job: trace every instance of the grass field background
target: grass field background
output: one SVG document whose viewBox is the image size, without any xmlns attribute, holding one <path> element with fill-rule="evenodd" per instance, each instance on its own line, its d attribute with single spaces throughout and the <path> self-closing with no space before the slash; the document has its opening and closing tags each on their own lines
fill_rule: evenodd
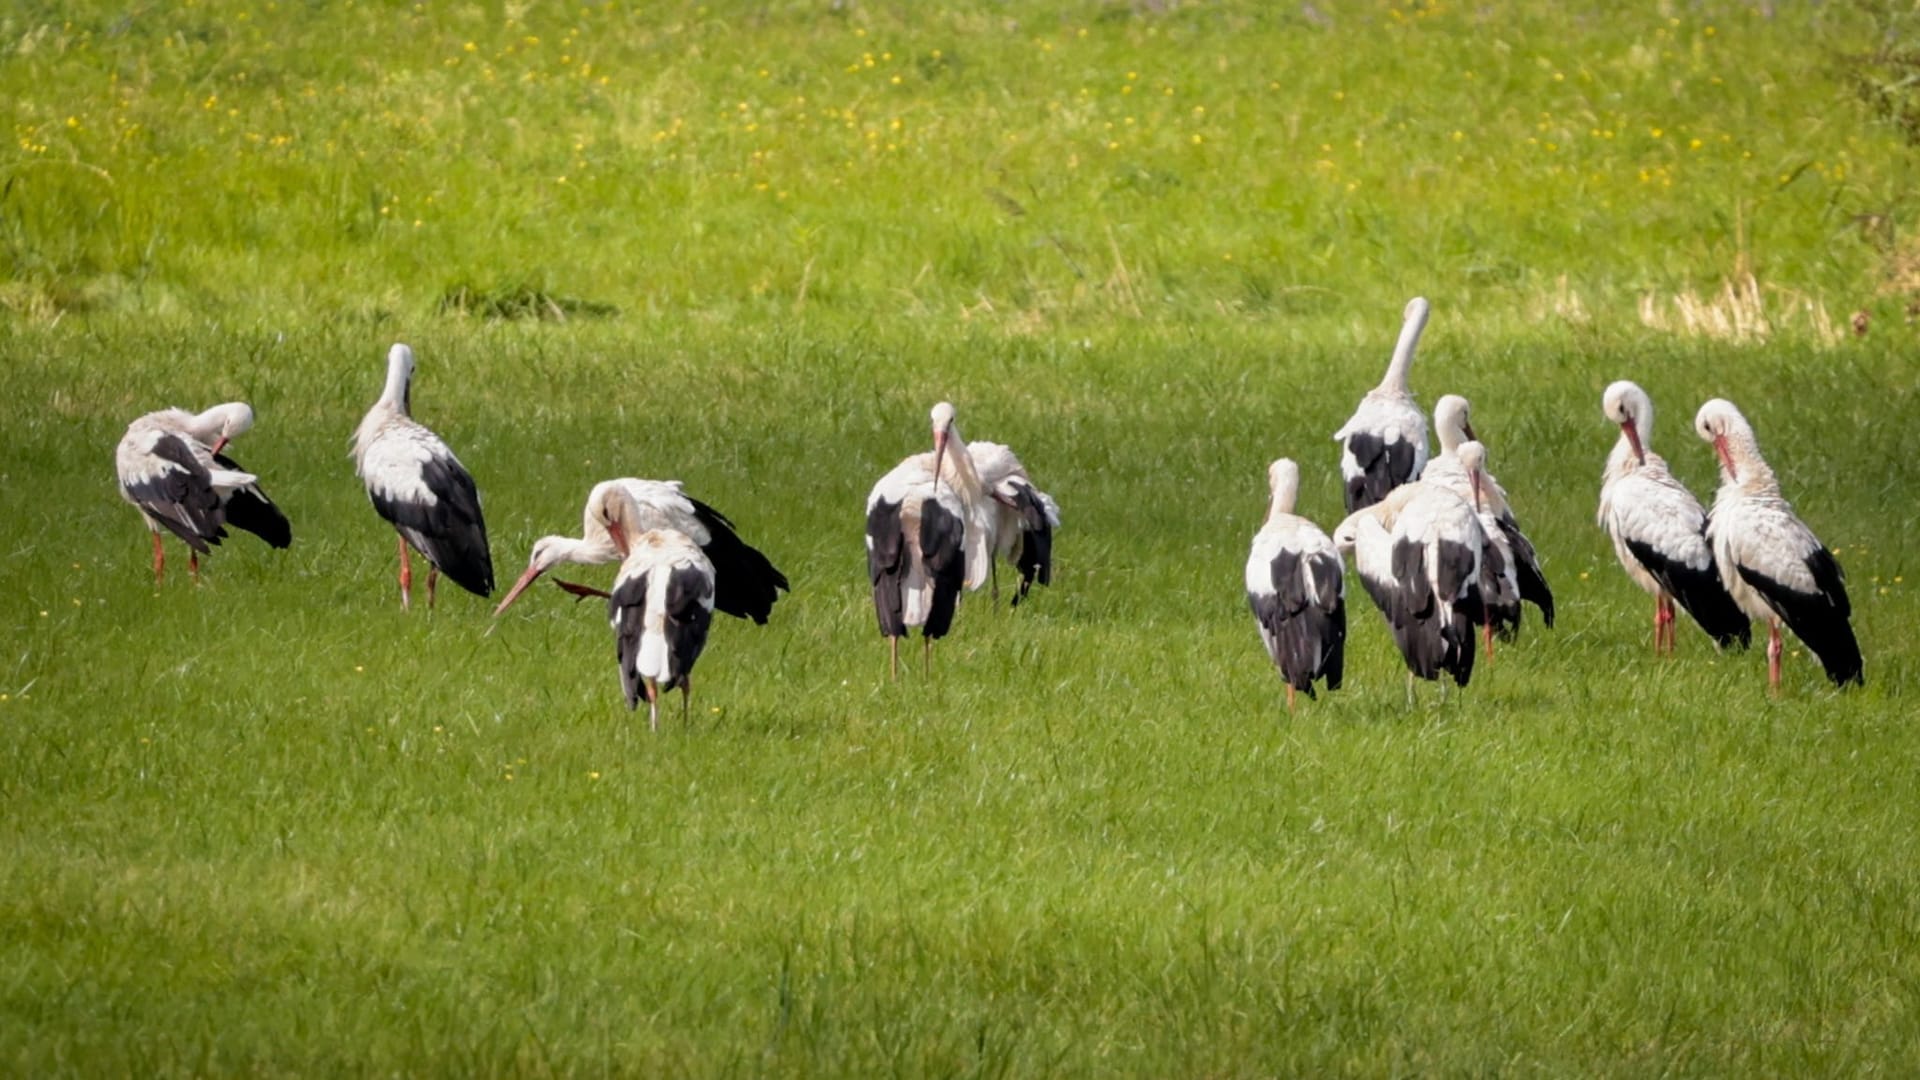
<svg viewBox="0 0 1920 1080">
<path fill-rule="evenodd" d="M 846 5 L 587 7 L 193 4 L 166 11 L 77 3 L 0 13 L 0 271 L 0 626 L 0 1071 L 24 1074 L 427 1074 L 1896 1073 L 1920 1051 L 1920 809 L 1916 797 L 1913 417 L 1920 414 L 1904 266 L 1915 156 L 1859 89 L 1908 28 L 1865 7 L 1695 5 L 1629 16 L 1565 5 Z M 1463 392 L 1562 604 L 1443 705 L 1427 687 L 1411 710 L 1386 629 L 1354 587 L 1347 688 L 1288 715 L 1239 591 L 1273 456 L 1303 463 L 1302 511 L 1329 527 L 1340 517 L 1334 431 L 1381 373 L 1407 296 L 1436 307 L 1412 381 L 1422 401 Z M 346 449 L 396 339 L 417 350 L 416 415 L 445 435 L 480 481 L 503 581 L 541 533 L 574 531 L 591 483 L 617 474 L 684 479 L 795 582 L 764 629 L 721 619 L 700 669 L 694 718 L 651 735 L 621 706 L 602 612 L 541 589 L 488 633 L 487 605 L 450 589 L 434 614 L 398 610 L 392 535 L 365 504 Z M 1770 700 L 1760 651 L 1722 657 L 1689 625 L 1674 660 L 1651 658 L 1649 601 L 1626 581 L 1591 518 L 1611 430 L 1598 394 L 1616 377 L 1641 381 L 1660 408 L 1652 442 L 1703 497 L 1715 478 L 1690 416 L 1711 395 L 1743 406 L 1793 501 L 1847 568 L 1869 684 L 1840 695 L 1799 652 Z M 928 441 L 926 409 L 945 398 L 969 436 L 1011 442 L 1064 509 L 1056 584 L 1014 614 L 970 596 L 931 678 L 888 683 L 864 581 L 861 502 L 875 478 Z M 154 589 L 143 529 L 113 491 L 110 448 L 135 415 L 241 397 L 260 420 L 234 450 L 294 519 L 290 551 L 233 540 L 192 588 L 183 561 Z M 1684 305 L 1751 278 L 1773 333 L 1747 342 L 1672 332 Z"/>
</svg>

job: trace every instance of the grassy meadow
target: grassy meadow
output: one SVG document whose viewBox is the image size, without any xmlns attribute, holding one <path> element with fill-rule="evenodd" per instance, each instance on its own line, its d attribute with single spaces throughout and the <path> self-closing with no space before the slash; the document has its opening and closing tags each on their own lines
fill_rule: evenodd
<svg viewBox="0 0 1920 1080">
<path fill-rule="evenodd" d="M 0 11 L 0 646 L 0 1073 L 11 1075 L 636 1075 L 1897 1074 L 1920 1055 L 1920 754 L 1913 454 L 1916 155 L 1873 87 L 1912 28 L 1870 6 L 1313 4 L 179 4 L 137 9 L 85 0 Z M 1274 456 L 1303 464 L 1301 511 L 1330 528 L 1341 517 L 1334 431 L 1383 370 L 1407 297 L 1435 305 L 1412 384 L 1423 402 L 1463 392 L 1561 605 L 1444 702 L 1427 686 L 1411 709 L 1388 633 L 1352 579 L 1347 687 L 1289 713 L 1245 608 L 1240 576 Z M 346 450 L 397 339 L 416 349 L 415 415 L 443 434 L 480 481 L 502 585 L 542 533 L 575 533 L 587 489 L 612 475 L 676 478 L 731 517 L 794 581 L 766 628 L 717 619 L 688 724 L 666 709 L 657 737 L 622 704 L 603 610 L 541 587 L 502 619 L 449 585 L 434 612 L 398 608 L 393 536 L 367 506 Z M 1598 395 L 1615 378 L 1639 380 L 1660 408 L 1651 443 L 1703 497 L 1716 481 L 1691 413 L 1713 395 L 1743 406 L 1793 502 L 1847 568 L 1868 685 L 1838 694 L 1795 649 L 1772 699 L 1761 650 L 1722 656 L 1688 623 L 1672 660 L 1651 656 L 1651 601 L 1625 580 L 1592 517 L 1610 429 Z M 968 436 L 1010 442 L 1063 509 L 1055 583 L 1015 613 L 970 595 L 932 674 L 889 683 L 865 581 L 862 500 L 885 469 L 928 444 L 927 408 L 945 398 Z M 236 536 L 192 586 L 179 545 L 155 588 L 144 529 L 113 488 L 113 443 L 145 410 L 250 400 L 260 421 L 233 449 L 294 520 L 287 552 Z"/>
</svg>

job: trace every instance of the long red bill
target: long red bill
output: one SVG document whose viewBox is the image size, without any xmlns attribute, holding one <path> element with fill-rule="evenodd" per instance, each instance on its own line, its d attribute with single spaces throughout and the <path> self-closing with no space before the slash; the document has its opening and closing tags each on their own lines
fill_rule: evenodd
<svg viewBox="0 0 1920 1080">
<path fill-rule="evenodd" d="M 498 606 L 493 614 L 497 617 L 516 601 L 519 596 L 544 572 L 545 567 L 530 566 L 517 581 Z"/>
</svg>

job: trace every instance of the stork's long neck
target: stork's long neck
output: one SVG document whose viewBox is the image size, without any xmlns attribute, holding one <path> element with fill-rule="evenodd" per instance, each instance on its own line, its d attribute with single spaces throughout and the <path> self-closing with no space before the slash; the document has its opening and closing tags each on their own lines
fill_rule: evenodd
<svg viewBox="0 0 1920 1080">
<path fill-rule="evenodd" d="M 1423 303 L 1406 318 L 1388 368 L 1378 388 L 1382 391 L 1402 395 L 1409 393 L 1409 375 L 1417 344 L 1427 320 L 1427 309 Z"/>
<path fill-rule="evenodd" d="M 1777 477 L 1760 452 L 1757 442 L 1750 430 L 1730 430 L 1724 437 L 1735 467 L 1733 481 L 1749 494 L 1778 496 L 1779 491 Z"/>
<path fill-rule="evenodd" d="M 604 526 L 587 531 L 587 535 L 577 538 L 553 537 L 552 542 L 556 562 L 565 562 L 583 565 L 597 565 L 621 560 L 621 555 L 610 534 Z"/>
<path fill-rule="evenodd" d="M 1298 482 L 1296 478 L 1291 480 L 1282 480 L 1274 485 L 1267 521 L 1271 522 L 1283 516 L 1292 514 L 1297 501 Z"/>
<path fill-rule="evenodd" d="M 404 357 L 395 356 L 390 359 L 385 385 L 380 400 L 380 404 L 388 405 L 404 415 L 410 415 L 410 365 Z"/>
<path fill-rule="evenodd" d="M 984 487 L 966 442 L 955 427 L 951 427 L 946 449 L 941 461 L 941 478 L 949 484 L 965 505 L 972 507 L 983 497 Z"/>
</svg>

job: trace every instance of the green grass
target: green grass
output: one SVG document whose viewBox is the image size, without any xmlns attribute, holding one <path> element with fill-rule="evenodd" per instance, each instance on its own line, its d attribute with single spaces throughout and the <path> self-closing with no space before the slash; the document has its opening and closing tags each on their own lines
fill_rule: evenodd
<svg viewBox="0 0 1920 1080">
<path fill-rule="evenodd" d="M 99 9 L 0 15 L 0 104 L 15 124 L 0 207 L 0 554 L 0 1072 L 54 1074 L 1828 1074 L 1898 1072 L 1920 1052 L 1920 859 L 1912 459 L 1903 442 L 1920 402 L 1884 252 L 1851 216 L 1909 213 L 1912 155 L 1854 99 L 1839 61 L 1874 41 L 1864 14 L 1689 10 L 1679 25 L 1555 10 L 1335 9 L 1328 29 L 1289 7 L 824 9 L 499 12 L 199 5 L 174 14 Z M 1409 707 L 1387 631 L 1354 588 L 1348 688 L 1287 714 L 1238 585 L 1273 456 L 1303 463 L 1302 511 L 1329 527 L 1339 516 L 1333 431 L 1379 374 L 1408 294 L 1435 299 L 1415 390 L 1464 393 L 1562 603 L 1557 630 L 1529 629 L 1463 692 Z M 480 478 L 502 579 L 607 476 L 673 477 L 732 516 L 795 582 L 765 629 L 722 620 L 701 663 L 693 719 L 652 734 L 621 705 L 602 613 L 542 588 L 491 632 L 482 602 L 450 590 L 434 614 L 398 610 L 392 536 L 365 504 L 346 449 L 396 339 L 419 354 L 415 406 Z M 1760 653 L 1719 657 L 1689 625 L 1671 662 L 1650 657 L 1650 604 L 1623 576 L 1591 518 L 1610 430 L 1598 394 L 1615 377 L 1640 380 L 1660 409 L 1653 442 L 1699 494 L 1714 480 L 1690 413 L 1714 394 L 1743 405 L 1793 501 L 1848 569 L 1869 685 L 1836 694 L 1802 652 L 1770 700 Z M 968 435 L 1013 443 L 1064 509 L 1056 584 L 1015 614 L 970 597 L 932 678 L 888 683 L 863 579 L 861 500 L 880 473 L 927 442 L 926 409 L 946 397 Z M 112 491 L 110 447 L 137 414 L 246 398 L 260 422 L 234 449 L 294 519 L 293 549 L 231 541 L 196 590 L 179 567 L 154 589 L 143 529 Z M 1745 264 L 1770 288 L 1875 319 L 1866 339 L 1826 340 L 1795 321 L 1763 347 L 1667 336 L 1637 324 L 1640 294 L 1713 285 Z"/>
</svg>

